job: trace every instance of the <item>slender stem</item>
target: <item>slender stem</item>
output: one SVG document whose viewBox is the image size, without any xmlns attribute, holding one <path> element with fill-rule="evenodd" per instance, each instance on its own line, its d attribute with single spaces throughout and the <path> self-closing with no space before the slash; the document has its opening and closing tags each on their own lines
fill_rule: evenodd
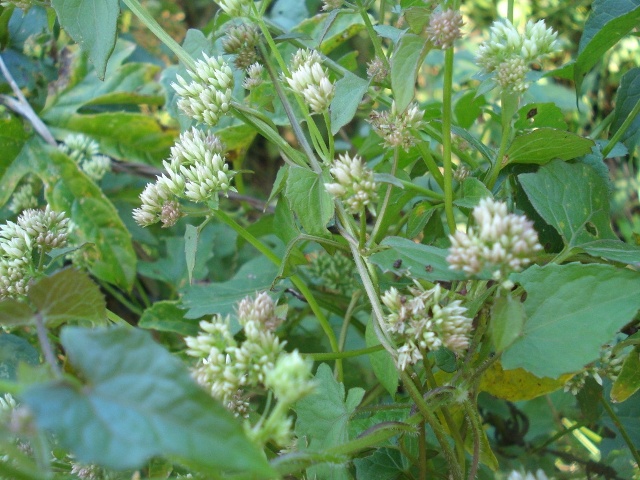
<svg viewBox="0 0 640 480">
<path fill-rule="evenodd" d="M 331 120 L 328 111 L 323 111 L 323 115 L 327 131 L 329 148 L 329 156 L 328 161 L 331 162 L 335 156 L 335 142 L 332 134 L 331 133 Z"/>
<path fill-rule="evenodd" d="M 501 141 L 498 153 L 489 171 L 486 184 L 489 189 L 492 189 L 495 184 L 503 164 L 506 151 L 511 139 L 512 119 L 517 107 L 519 100 L 518 95 L 504 90 L 501 96 L 501 111 L 502 133 Z"/>
<path fill-rule="evenodd" d="M 512 24 L 514 20 L 514 0 L 508 0 L 507 13 L 507 18 Z"/>
<path fill-rule="evenodd" d="M 382 48 L 382 44 L 379 37 L 372 24 L 367 11 L 363 6 L 361 0 L 357 0 L 357 4 L 360 8 L 358 9 L 361 16 L 364 22 L 364 24 L 375 51 L 376 56 L 383 62 L 385 69 L 390 69 L 389 63 L 384 52 Z"/>
<path fill-rule="evenodd" d="M 111 310 L 107 310 L 107 319 L 114 323 L 118 325 L 127 327 L 132 328 L 132 326 L 128 322 L 112 311 Z"/>
<path fill-rule="evenodd" d="M 336 336 L 328 320 L 322 311 L 317 301 L 308 287 L 296 274 L 289 278 L 294 285 L 306 299 L 309 306 L 316 317 L 329 341 L 333 353 L 339 352 L 338 343 Z M 215 214 L 217 218 L 237 232 L 240 236 L 277 266 L 279 267 L 281 262 L 278 256 L 226 213 L 220 210 L 216 210 Z M 338 378 L 340 382 L 343 377 L 342 361 L 339 357 L 336 361 L 336 368 L 338 372 Z"/>
<path fill-rule="evenodd" d="M 377 237 L 383 221 L 385 216 L 386 210 L 388 206 L 391 193 L 393 186 L 392 184 L 388 184 L 382 204 L 371 234 L 369 240 L 368 245 L 370 246 L 377 241 L 376 237 Z M 389 175 L 395 176 L 397 169 L 398 162 L 399 156 L 399 146 L 394 148 L 393 159 L 392 167 Z"/>
<path fill-rule="evenodd" d="M 420 142 L 417 146 L 423 159 L 427 168 L 440 187 L 444 189 L 444 178 L 438 167 L 428 146 L 426 142 Z"/>
<path fill-rule="evenodd" d="M 62 372 L 59 366 L 54 352 L 53 347 L 48 338 L 48 333 L 44 323 L 44 319 L 40 313 L 36 313 L 35 316 L 37 337 L 44 356 L 45 360 L 50 366 L 55 376 L 59 378 L 62 376 Z"/>
<path fill-rule="evenodd" d="M 397 179 L 405 188 L 416 192 L 433 199 L 442 201 L 444 197 L 442 194 L 433 191 L 426 188 L 420 186 L 410 181 L 406 181 L 401 179 Z"/>
<path fill-rule="evenodd" d="M 615 109 L 600 122 L 595 127 L 589 134 L 589 138 L 596 140 L 600 135 L 612 122 L 615 116 Z"/>
<path fill-rule="evenodd" d="M 138 0 L 123 0 L 127 6 L 151 32 L 157 36 L 180 60 L 187 68 L 193 71 L 195 70 L 195 62 L 189 53 L 185 50 L 170 36 L 166 32 L 149 13 L 140 3 Z"/>
<path fill-rule="evenodd" d="M 359 248 L 363 248 L 365 246 L 367 235 L 367 225 L 366 214 L 364 209 L 364 207 L 360 213 L 360 223 L 359 244 Z"/>
<path fill-rule="evenodd" d="M 427 480 L 427 466 L 426 445 L 426 441 L 425 422 L 423 421 L 418 424 L 418 431 L 419 465 L 419 480 Z"/>
<path fill-rule="evenodd" d="M 339 359 L 356 357 L 373 353 L 378 352 L 384 350 L 384 347 L 381 345 L 377 345 L 360 349 L 346 351 L 342 351 L 334 353 L 316 353 L 304 354 L 304 356 L 309 358 L 316 362 L 323 361 L 327 361 Z"/>
<path fill-rule="evenodd" d="M 140 306 L 136 305 L 128 299 L 117 290 L 107 283 L 105 282 L 101 282 L 101 287 L 105 289 L 111 295 L 118 300 L 121 304 L 125 306 L 133 313 L 137 315 L 142 315 L 143 310 Z"/>
<path fill-rule="evenodd" d="M 452 46 L 445 51 L 445 56 L 443 94 L 442 135 L 443 156 L 444 178 L 444 197 L 445 213 L 450 234 L 454 234 L 456 226 L 453 209 L 453 174 L 451 144 L 452 106 L 453 66 L 454 56 L 454 51 Z"/>
<path fill-rule="evenodd" d="M 602 152 L 603 158 L 606 158 L 607 156 L 615 146 L 627 130 L 631 124 L 636 118 L 640 112 L 640 100 L 638 100 L 633 109 L 622 124 L 611 138 L 605 147 Z"/>
<path fill-rule="evenodd" d="M 637 449 L 633 441 L 630 437 L 628 433 L 613 409 L 601 394 L 600 396 L 600 400 L 604 408 L 607 412 L 616 427 L 619 431 L 631 452 L 636 464 L 640 464 L 640 454 Z"/>
<path fill-rule="evenodd" d="M 348 327 L 354 311 L 360 298 L 361 294 L 361 290 L 356 290 L 353 294 L 344 317 L 343 323 L 341 329 L 338 343 L 340 351 L 343 351 L 347 336 L 348 331 Z"/>
<path fill-rule="evenodd" d="M 468 474 L 468 480 L 474 480 L 478 471 L 480 458 L 480 441 L 482 429 L 480 422 L 478 422 L 477 413 L 476 409 L 473 406 L 470 401 L 467 400 L 462 403 L 467 417 L 471 425 L 473 436 L 473 455 L 471 465 Z"/>
</svg>

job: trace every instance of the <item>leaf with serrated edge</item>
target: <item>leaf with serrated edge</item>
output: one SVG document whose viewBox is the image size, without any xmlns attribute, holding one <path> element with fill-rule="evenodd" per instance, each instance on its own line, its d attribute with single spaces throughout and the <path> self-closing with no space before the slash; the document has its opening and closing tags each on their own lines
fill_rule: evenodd
<svg viewBox="0 0 640 480">
<path fill-rule="evenodd" d="M 242 426 L 226 409 L 195 384 L 187 370 L 180 361 L 155 342 L 147 332 L 130 328 L 88 329 L 67 326 L 60 335 L 69 362 L 88 383 L 81 388 L 64 379 L 32 387 L 25 392 L 21 399 L 32 411 L 39 427 L 55 433 L 58 441 L 83 463 L 96 463 L 108 468 L 118 470 L 140 468 L 152 456 L 166 455 L 205 471 L 233 470 L 253 474 L 252 478 L 273 478 L 274 474 L 261 452 L 244 436 Z"/>
<path fill-rule="evenodd" d="M 565 265 L 550 264 L 543 267 L 535 265 L 520 273 L 511 275 L 511 279 L 522 286 L 528 292 L 524 305 L 528 320 L 525 324 L 522 335 L 503 354 L 502 361 L 505 369 L 523 368 L 539 377 L 557 378 L 562 374 L 579 371 L 587 364 L 597 359 L 602 345 L 611 340 L 617 331 L 632 320 L 640 307 L 640 273 L 607 265 L 573 263 Z"/>
</svg>

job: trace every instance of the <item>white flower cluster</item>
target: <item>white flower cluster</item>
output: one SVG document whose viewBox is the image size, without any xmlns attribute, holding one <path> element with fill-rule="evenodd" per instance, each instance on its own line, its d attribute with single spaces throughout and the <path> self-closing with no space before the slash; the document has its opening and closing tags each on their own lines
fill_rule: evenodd
<svg viewBox="0 0 640 480">
<path fill-rule="evenodd" d="M 256 62 L 248 67 L 246 71 L 247 76 L 243 82 L 242 87 L 248 90 L 251 90 L 257 87 L 263 83 L 263 77 L 264 67 L 260 63 Z"/>
<path fill-rule="evenodd" d="M 9 221 L 0 227 L 0 299 L 7 297 L 13 298 L 27 294 L 29 282 L 35 273 L 33 258 L 34 253 L 41 255 L 55 248 L 64 247 L 67 243 L 69 219 L 65 217 L 64 212 L 55 212 L 48 205 L 44 211 L 32 209 L 26 210 L 19 216 L 16 223 Z"/>
<path fill-rule="evenodd" d="M 59 145 L 59 149 L 73 159 L 80 167 L 82 171 L 94 181 L 98 181 L 102 179 L 106 173 L 111 170 L 111 159 L 104 155 L 99 155 L 99 144 L 90 138 L 82 134 L 73 134 L 67 136 L 62 144 Z"/>
<path fill-rule="evenodd" d="M 460 29 L 463 25 L 463 20 L 459 11 L 451 9 L 435 12 L 429 17 L 429 24 L 425 31 L 427 37 L 435 46 L 443 49 L 447 49 L 453 45 L 454 41 L 461 37 Z"/>
<path fill-rule="evenodd" d="M 217 124 L 221 115 L 229 110 L 232 97 L 232 91 L 234 80 L 232 71 L 228 64 L 220 57 L 213 57 L 203 54 L 205 60 L 197 60 L 195 71 L 187 70 L 192 81 L 185 80 L 182 76 L 177 75 L 177 83 L 172 83 L 172 87 L 181 98 L 178 101 L 178 107 L 187 115 L 202 123 L 212 126 Z"/>
<path fill-rule="evenodd" d="M 236 172 L 230 169 L 224 158 L 224 146 L 217 136 L 203 132 L 195 127 L 181 134 L 178 142 L 171 148 L 171 157 L 163 162 L 167 174 L 158 175 L 155 183 L 148 184 L 140 196 L 142 202 L 141 207 L 134 210 L 133 217 L 140 226 L 148 226 L 161 221 L 166 228 L 174 225 L 181 215 L 179 198 L 194 202 L 216 202 L 218 193 L 225 193 L 236 190 L 230 184 Z"/>
<path fill-rule="evenodd" d="M 463 271 L 469 275 L 475 275 L 487 268 L 493 269 L 493 276 L 496 280 L 505 277 L 508 273 L 521 270 L 531 262 L 531 257 L 542 248 L 538 241 L 538 237 L 532 222 L 522 215 L 508 214 L 506 203 L 495 201 L 489 198 L 483 198 L 473 211 L 476 228 L 470 228 L 467 234 L 458 230 L 454 235 L 450 235 L 451 245 L 447 259 L 451 269 Z"/>
<path fill-rule="evenodd" d="M 515 470 L 509 473 L 507 480 L 549 480 L 543 470 L 539 469 L 535 473 L 527 472 L 523 473 Z"/>
<path fill-rule="evenodd" d="M 423 113 L 421 112 L 416 104 L 412 104 L 403 112 L 398 112 L 394 100 L 390 110 L 381 112 L 375 111 L 371 112 L 369 121 L 377 134 L 383 138 L 385 146 L 389 148 L 400 147 L 406 151 L 415 144 L 417 140 L 412 131 L 420 128 L 422 124 Z"/>
<path fill-rule="evenodd" d="M 443 291 L 439 284 L 433 288 L 425 291 L 420 288 L 409 288 L 409 295 L 403 295 L 394 287 L 386 291 L 382 297 L 382 301 L 390 313 L 385 317 L 383 328 L 402 344 L 398 350 L 397 367 L 403 371 L 408 364 L 414 364 L 423 359 L 423 352 L 436 350 L 443 346 L 457 353 L 464 351 L 469 346 L 469 334 L 473 320 L 465 316 L 467 309 L 461 305 L 461 300 L 447 301 L 447 293 Z"/>
<path fill-rule="evenodd" d="M 477 63 L 488 73 L 495 72 L 495 79 L 500 86 L 515 93 L 523 93 L 527 88 L 526 75 L 529 71 L 529 64 L 557 51 L 559 47 L 556 39 L 557 35 L 551 28 L 547 28 L 543 20 L 536 22 L 529 21 L 526 25 L 524 35 L 519 33 L 509 20 L 504 19 L 496 22 L 491 26 L 489 39 L 480 46 L 477 55 Z"/>
<path fill-rule="evenodd" d="M 200 359 L 193 373 L 198 383 L 209 389 L 212 396 L 222 401 L 225 406 L 237 414 L 248 418 L 249 394 L 260 388 L 272 390 L 275 396 L 288 407 L 296 401 L 309 393 L 313 387 L 310 377 L 310 366 L 297 351 L 290 353 L 284 351 L 285 342 L 280 341 L 274 331 L 284 319 L 278 316 L 274 302 L 266 293 L 260 293 L 254 298 L 247 297 L 239 303 L 237 316 L 244 333 L 245 340 L 238 343 L 231 333 L 229 323 L 230 319 L 216 316 L 210 321 L 200 321 L 201 332 L 195 337 L 187 337 L 188 354 Z M 270 439 L 281 445 L 287 444 L 291 434 L 291 421 L 285 415 L 278 421 L 273 420 L 268 422 L 274 430 L 269 433 Z"/>
<path fill-rule="evenodd" d="M 27 181 L 15 190 L 8 206 L 9 210 L 17 214 L 23 211 L 23 210 L 36 207 L 38 203 L 34 183 L 30 181 Z"/>
<path fill-rule="evenodd" d="M 225 11 L 229 16 L 234 17 L 239 17 L 247 15 L 249 11 L 251 4 L 253 0 L 216 0 L 221 9 Z"/>
<path fill-rule="evenodd" d="M 305 101 L 310 107 L 313 113 L 321 113 L 327 110 L 335 93 L 335 86 L 329 79 L 326 71 L 322 66 L 322 61 L 320 56 L 316 51 L 299 49 L 293 56 L 290 69 L 291 71 L 291 77 L 286 77 L 287 82 L 292 90 L 303 97 Z"/>
<path fill-rule="evenodd" d="M 584 386 L 589 377 L 593 377 L 599 385 L 603 385 L 603 378 L 607 378 L 614 382 L 620 373 L 628 352 L 614 352 L 613 346 L 607 343 L 601 347 L 600 354 L 598 361 L 588 366 L 582 371 L 576 374 L 567 381 L 564 386 L 564 391 L 572 394 L 577 395 Z"/>
<path fill-rule="evenodd" d="M 377 185 L 374 181 L 372 171 L 366 167 L 361 157 L 357 155 L 350 157 L 348 153 L 339 156 L 330 170 L 331 174 L 337 182 L 325 184 L 325 187 L 330 194 L 343 201 L 349 212 L 355 214 L 362 214 L 366 206 L 371 204 L 376 198 Z"/>
</svg>

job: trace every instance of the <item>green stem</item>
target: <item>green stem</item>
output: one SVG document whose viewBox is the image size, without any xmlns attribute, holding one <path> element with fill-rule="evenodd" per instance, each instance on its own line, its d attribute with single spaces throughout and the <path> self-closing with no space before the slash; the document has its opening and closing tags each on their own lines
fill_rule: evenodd
<svg viewBox="0 0 640 480">
<path fill-rule="evenodd" d="M 189 53 L 185 50 L 170 36 L 166 32 L 140 3 L 138 0 L 123 0 L 127 6 L 150 31 L 158 37 L 169 49 L 173 51 L 176 55 L 188 69 L 194 71 L 196 67 L 195 62 Z"/>
<path fill-rule="evenodd" d="M 373 353 L 378 352 L 384 350 L 383 345 L 377 345 L 366 348 L 346 351 L 342 351 L 335 353 L 318 353 L 304 354 L 304 356 L 311 359 L 316 362 L 356 357 Z"/>
<path fill-rule="evenodd" d="M 296 274 L 289 278 L 293 284 L 306 299 L 311 309 L 328 339 L 333 353 L 339 353 L 338 342 L 336 336 L 328 320 L 322 311 L 317 301 L 308 287 Z M 224 223 L 230 227 L 244 239 L 277 266 L 280 267 L 280 261 L 279 257 L 226 213 L 220 210 L 216 210 L 215 215 Z M 336 359 L 336 368 L 338 372 L 338 380 L 342 382 L 343 376 L 342 362 L 341 359 Z"/>
<path fill-rule="evenodd" d="M 385 69 L 389 70 L 390 66 L 385 54 L 382 48 L 382 44 L 379 37 L 372 24 L 369 15 L 367 11 L 363 6 L 361 0 L 357 0 L 356 2 L 359 7 L 359 12 L 364 22 L 364 24 L 370 39 L 373 45 L 376 56 L 383 62 Z"/>
<path fill-rule="evenodd" d="M 428 146 L 426 142 L 420 142 L 417 146 L 423 159 L 427 168 L 440 187 L 444 189 L 444 178 L 438 167 Z"/>
<path fill-rule="evenodd" d="M 35 314 L 37 337 L 45 360 L 49 365 L 56 378 L 62 377 L 62 372 L 58 364 L 53 347 L 48 338 L 48 333 L 44 324 L 44 320 L 41 314 L 39 312 Z"/>
<path fill-rule="evenodd" d="M 115 298 L 123 305 L 127 308 L 133 313 L 139 316 L 143 314 L 143 309 L 129 300 L 123 295 L 109 284 L 105 282 L 101 282 L 101 287 L 106 290 L 109 294 Z"/>
<path fill-rule="evenodd" d="M 397 179 L 406 189 L 411 190 L 436 200 L 443 201 L 443 195 L 415 184 L 410 181 L 406 181 L 401 179 Z"/>
<path fill-rule="evenodd" d="M 501 141 L 498 153 L 494 161 L 488 174 L 486 185 L 491 190 L 495 184 L 503 164 L 505 154 L 511 138 L 512 120 L 517 108 L 520 97 L 516 94 L 504 91 L 501 96 L 501 111 L 502 133 Z"/>
<path fill-rule="evenodd" d="M 596 140 L 600 135 L 612 122 L 615 116 L 615 110 L 605 117 L 589 134 L 589 138 Z"/>
<path fill-rule="evenodd" d="M 418 425 L 419 459 L 419 480 L 427 480 L 427 455 L 426 457 L 427 450 L 426 439 L 425 422 L 423 421 Z"/>
<path fill-rule="evenodd" d="M 479 466 L 480 456 L 480 444 L 482 432 L 482 424 L 479 420 L 477 411 L 473 406 L 469 400 L 464 400 L 463 405 L 464 409 L 471 426 L 473 437 L 473 453 L 471 465 L 468 474 L 468 480 L 475 480 Z"/>
<path fill-rule="evenodd" d="M 341 329 L 338 343 L 340 351 L 343 351 L 347 336 L 349 324 L 356 306 L 361 295 L 361 290 L 356 290 L 353 294 L 344 317 L 343 323 Z"/>
<path fill-rule="evenodd" d="M 445 51 L 443 98 L 442 131 L 443 160 L 444 174 L 444 206 L 450 234 L 454 234 L 456 226 L 453 209 L 453 174 L 451 144 L 452 106 L 453 66 L 454 56 L 454 51 L 452 46 Z"/>
<path fill-rule="evenodd" d="M 378 236 L 389 202 L 390 197 L 393 186 L 392 184 L 388 184 L 383 201 L 371 234 L 369 240 L 368 245 L 370 246 L 377 241 L 376 237 Z M 399 156 L 399 147 L 395 147 L 394 150 L 392 167 L 390 173 L 391 176 L 395 176 L 397 169 L 398 162 Z"/>
<path fill-rule="evenodd" d="M 640 100 L 638 100 L 633 109 L 622 124 L 611 138 L 605 147 L 602 152 L 603 158 L 607 158 L 607 156 L 615 146 L 623 135 L 628 129 L 631 124 L 636 118 L 640 112 Z"/>
<path fill-rule="evenodd" d="M 327 132 L 329 148 L 329 155 L 328 162 L 332 162 L 335 156 L 335 142 L 332 134 L 331 127 L 331 121 L 330 116 L 328 110 L 323 112 L 323 115 Z"/>
<path fill-rule="evenodd" d="M 507 13 L 507 18 L 512 24 L 514 20 L 514 0 L 508 0 Z"/>
<path fill-rule="evenodd" d="M 128 322 L 112 311 L 111 310 L 107 310 L 107 319 L 111 321 L 111 322 L 120 326 L 123 326 L 131 328 L 133 327 Z"/>
<path fill-rule="evenodd" d="M 600 395 L 600 400 L 604 408 L 607 412 L 616 427 L 619 431 L 628 447 L 636 463 L 636 464 L 640 465 L 640 455 L 632 439 L 631 439 L 624 426 L 609 403 L 606 401 L 602 395 Z"/>
</svg>

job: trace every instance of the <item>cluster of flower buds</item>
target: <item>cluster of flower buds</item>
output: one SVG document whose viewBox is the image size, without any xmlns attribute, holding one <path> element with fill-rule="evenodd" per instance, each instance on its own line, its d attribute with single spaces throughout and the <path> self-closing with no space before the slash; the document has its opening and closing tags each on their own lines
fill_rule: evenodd
<svg viewBox="0 0 640 480">
<path fill-rule="evenodd" d="M 203 54 L 205 60 L 197 60 L 194 71 L 187 71 L 192 80 L 190 82 L 177 74 L 177 83 L 172 83 L 172 86 L 180 98 L 177 105 L 185 114 L 199 122 L 214 126 L 219 122 L 220 116 L 229 110 L 232 97 L 232 91 L 234 80 L 232 71 L 228 64 L 220 57 L 213 57 Z"/>
<path fill-rule="evenodd" d="M 367 74 L 370 79 L 375 83 L 381 83 L 385 81 L 389 75 L 389 71 L 382 59 L 377 56 L 367 64 Z"/>
<path fill-rule="evenodd" d="M 440 11 L 436 11 L 429 17 L 429 24 L 426 28 L 425 32 L 430 42 L 435 46 L 442 49 L 446 49 L 452 46 L 455 41 L 462 36 L 460 30 L 464 23 L 461 15 L 459 11 L 451 9 Z"/>
<path fill-rule="evenodd" d="M 612 381 L 616 380 L 622 369 L 623 364 L 628 352 L 615 352 L 613 345 L 606 344 L 601 347 L 600 356 L 598 360 L 570 378 L 564 385 L 564 391 L 572 394 L 577 395 L 584 386 L 588 378 L 591 377 L 600 385 L 604 384 L 602 379 L 607 378 Z"/>
<path fill-rule="evenodd" d="M 67 136 L 62 144 L 59 145 L 59 149 L 73 159 L 80 167 L 83 172 L 90 178 L 95 181 L 101 180 L 107 172 L 111 171 L 111 159 L 104 155 L 99 154 L 99 144 L 90 138 L 82 134 L 73 134 Z"/>
<path fill-rule="evenodd" d="M 370 114 L 369 121 L 376 132 L 384 141 L 385 146 L 389 148 L 400 147 L 406 151 L 415 144 L 417 140 L 413 132 L 421 127 L 423 115 L 416 104 L 411 104 L 404 112 L 398 112 L 394 100 L 390 110 L 380 112 L 374 111 Z"/>
<path fill-rule="evenodd" d="M 203 132 L 195 127 L 181 134 L 178 142 L 172 147 L 170 159 L 163 162 L 167 173 L 158 176 L 155 183 L 148 184 L 140 196 L 142 202 L 141 207 L 134 210 L 133 215 L 136 222 L 142 226 L 149 226 L 161 220 L 164 227 L 171 227 L 181 216 L 179 198 L 198 203 L 205 202 L 216 204 L 219 192 L 225 194 L 229 191 L 235 191 L 231 184 L 235 171 L 229 169 L 224 156 L 224 146 L 217 136 Z"/>
<path fill-rule="evenodd" d="M 31 176 L 27 176 L 25 181 L 15 190 L 8 205 L 9 210 L 16 214 L 18 214 L 26 209 L 38 207 L 38 202 L 35 183 L 31 178 Z"/>
<path fill-rule="evenodd" d="M 221 9 L 225 11 L 229 16 L 234 17 L 239 17 L 246 16 L 249 12 L 250 7 L 254 0 L 216 0 Z"/>
<path fill-rule="evenodd" d="M 338 157 L 330 171 L 336 183 L 325 184 L 327 191 L 336 198 L 342 200 L 350 213 L 358 214 L 362 214 L 366 206 L 371 204 L 376 198 L 377 185 L 373 178 L 373 172 L 367 168 L 362 159 L 357 155 L 351 157 L 346 153 Z"/>
<path fill-rule="evenodd" d="M 328 291 L 350 297 L 358 287 L 358 283 L 356 279 L 356 269 L 352 260 L 347 256 L 337 251 L 332 256 L 323 251 L 311 254 L 308 257 L 310 261 L 308 267 L 313 281 Z"/>
<path fill-rule="evenodd" d="M 418 283 L 416 288 L 410 288 L 408 295 L 403 295 L 394 287 L 386 291 L 382 297 L 382 301 L 390 313 L 384 319 L 383 328 L 402 345 L 398 349 L 397 367 L 403 371 L 409 363 L 413 365 L 424 358 L 424 352 L 437 350 L 441 347 L 445 347 L 456 353 L 464 351 L 469 346 L 469 334 L 473 320 L 465 316 L 467 309 L 461 305 L 461 300 L 449 300 L 448 293 L 438 285 L 428 290 L 423 290 Z"/>
<path fill-rule="evenodd" d="M 14 298 L 25 295 L 28 291 L 29 283 L 35 272 L 35 267 L 33 261 L 33 253 L 41 255 L 55 248 L 65 247 L 67 243 L 69 220 L 63 212 L 55 212 L 48 206 L 43 210 L 30 209 L 23 211 L 16 223 L 9 221 L 0 227 L 0 299 L 7 297 Z"/>
<path fill-rule="evenodd" d="M 299 49 L 293 56 L 290 68 L 290 77 L 286 77 L 287 82 L 292 91 L 302 96 L 311 109 L 313 113 L 321 113 L 327 110 L 335 93 L 335 85 L 329 80 L 327 72 L 322 66 L 322 61 L 320 56 L 316 51 L 312 50 Z"/>
<path fill-rule="evenodd" d="M 258 57 L 256 49 L 260 38 L 258 28 L 252 24 L 241 23 L 241 24 L 232 25 L 227 29 L 226 34 L 222 41 L 222 45 L 225 53 L 235 55 L 234 63 L 238 69 L 246 69 L 250 66 L 258 61 Z"/>
<path fill-rule="evenodd" d="M 551 28 L 547 28 L 543 20 L 536 22 L 529 21 L 526 25 L 524 34 L 520 34 L 509 20 L 505 20 L 495 21 L 491 28 L 489 39 L 479 47 L 477 58 L 478 64 L 488 73 L 495 72 L 495 80 L 502 88 L 515 93 L 522 93 L 529 87 L 525 76 L 529 71 L 529 65 L 558 50 L 557 34 Z"/>
<path fill-rule="evenodd" d="M 483 198 L 473 211 L 476 228 L 471 227 L 467 233 L 459 231 L 450 236 L 451 245 L 447 259 L 451 269 L 463 271 L 469 275 L 476 275 L 487 269 L 491 269 L 493 273 L 493 278 L 497 280 L 505 277 L 508 273 L 521 270 L 531 262 L 531 257 L 542 249 L 532 222 L 522 215 L 508 214 L 506 203 L 495 201 L 489 198 Z"/>
<path fill-rule="evenodd" d="M 270 389 L 283 406 L 274 410 L 283 413 L 296 401 L 311 392 L 313 385 L 310 379 L 310 365 L 296 351 L 289 353 L 284 351 L 285 342 L 280 341 L 275 332 L 283 319 L 272 299 L 265 293 L 260 293 L 254 298 L 247 297 L 238 304 L 237 319 L 244 333 L 244 341 L 237 342 L 230 330 L 230 318 L 213 317 L 211 321 L 200 321 L 200 333 L 195 337 L 187 337 L 188 354 L 199 359 L 193 374 L 198 382 L 209 390 L 212 396 L 220 400 L 229 409 L 239 416 L 248 417 L 249 407 L 249 394 L 259 389 Z M 276 419 L 270 418 L 265 424 L 270 428 L 268 432 L 253 433 L 255 438 L 271 440 L 280 445 L 286 445 L 291 439 L 291 420 L 283 414 Z"/>
</svg>

